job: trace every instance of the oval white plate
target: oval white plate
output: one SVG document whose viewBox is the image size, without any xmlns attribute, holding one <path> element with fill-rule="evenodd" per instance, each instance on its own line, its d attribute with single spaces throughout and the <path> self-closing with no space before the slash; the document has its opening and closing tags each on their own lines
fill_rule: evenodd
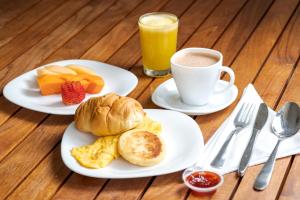
<svg viewBox="0 0 300 200">
<path fill-rule="evenodd" d="M 203 139 L 201 131 L 197 123 L 190 117 L 184 114 L 178 112 L 159 109 L 145 109 L 145 110 L 151 118 L 161 123 L 163 130 L 161 135 L 166 145 L 166 157 L 157 165 L 149 167 L 140 167 L 129 163 L 121 158 L 113 161 L 107 167 L 100 169 L 91 169 L 83 167 L 72 157 L 70 152 L 72 148 L 93 143 L 97 137 L 81 132 L 74 127 L 74 122 L 69 125 L 63 136 L 61 144 L 61 153 L 63 161 L 68 168 L 79 174 L 91 177 L 104 178 L 132 178 L 154 176 L 175 172 L 186 168 L 197 162 L 201 155 L 201 153 L 204 147 Z"/>
<path fill-rule="evenodd" d="M 205 105 L 201 106 L 194 106 L 186 104 L 181 101 L 180 96 L 177 90 L 174 79 L 171 78 L 158 86 L 152 95 L 152 101 L 157 105 L 164 108 L 177 111 L 182 112 L 189 115 L 203 115 L 219 111 L 229 106 L 236 99 L 238 94 L 238 90 L 235 85 L 225 92 L 224 93 L 214 94 L 211 98 L 209 103 Z M 226 86 L 228 83 L 227 81 L 219 80 L 216 87 L 220 89 Z"/>
<path fill-rule="evenodd" d="M 4 88 L 3 93 L 6 98 L 10 101 L 22 107 L 37 111 L 51 114 L 66 115 L 73 115 L 75 111 L 79 104 L 75 105 L 67 106 L 63 104 L 61 99 L 61 95 L 54 95 L 42 96 L 38 87 L 36 80 L 36 68 L 14 79 L 7 84 Z M 101 96 L 110 92 L 114 92 L 122 96 L 126 96 L 128 94 L 137 86 L 138 80 L 136 76 L 132 73 L 128 71 L 121 68 L 100 62 L 96 61 L 88 60 L 75 59 L 73 60 L 67 60 L 59 61 L 47 64 L 40 67 L 39 68 L 49 65 L 56 65 L 65 66 L 70 64 L 74 64 L 81 65 L 94 71 L 104 79 L 105 85 L 103 89 L 100 93 L 91 95 L 92 94 L 86 94 L 86 98 L 83 100 L 85 101 L 94 96 Z"/>
</svg>

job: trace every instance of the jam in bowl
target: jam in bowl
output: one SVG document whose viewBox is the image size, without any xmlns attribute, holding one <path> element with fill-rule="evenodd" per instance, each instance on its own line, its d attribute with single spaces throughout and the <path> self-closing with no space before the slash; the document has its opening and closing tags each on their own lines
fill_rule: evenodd
<svg viewBox="0 0 300 200">
<path fill-rule="evenodd" d="M 185 170 L 182 176 L 185 185 L 191 189 L 193 194 L 196 195 L 206 195 L 213 194 L 217 189 L 219 187 L 223 184 L 224 180 L 223 176 L 219 173 L 214 171 L 206 170 L 200 169 L 202 170 L 194 169 L 189 169 Z"/>
</svg>

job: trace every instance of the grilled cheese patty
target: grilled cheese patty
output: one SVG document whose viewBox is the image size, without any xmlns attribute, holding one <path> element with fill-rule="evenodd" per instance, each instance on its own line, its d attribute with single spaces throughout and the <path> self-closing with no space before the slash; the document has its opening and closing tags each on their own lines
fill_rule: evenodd
<svg viewBox="0 0 300 200">
<path fill-rule="evenodd" d="M 126 132 L 122 134 L 119 140 L 118 147 L 119 152 L 123 158 L 133 164 L 144 166 L 151 166 L 156 164 L 160 162 L 164 157 L 164 145 L 161 139 L 155 134 L 145 130 L 132 130 Z"/>
</svg>

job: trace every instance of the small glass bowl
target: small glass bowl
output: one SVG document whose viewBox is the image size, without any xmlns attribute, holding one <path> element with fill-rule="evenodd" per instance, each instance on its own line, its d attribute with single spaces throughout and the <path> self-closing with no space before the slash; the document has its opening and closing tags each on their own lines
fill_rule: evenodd
<svg viewBox="0 0 300 200">
<path fill-rule="evenodd" d="M 224 178 L 223 175 L 216 171 L 212 170 L 204 170 L 203 168 L 197 167 L 190 167 L 185 170 L 182 175 L 182 178 L 185 185 L 192 190 L 192 194 L 196 195 L 197 196 L 210 195 L 214 193 L 223 183 L 224 182 Z M 187 179 L 188 176 L 195 173 L 196 172 L 208 172 L 213 173 L 219 177 L 220 179 L 219 183 L 218 184 L 211 187 L 204 187 L 202 188 L 191 185 Z"/>
</svg>

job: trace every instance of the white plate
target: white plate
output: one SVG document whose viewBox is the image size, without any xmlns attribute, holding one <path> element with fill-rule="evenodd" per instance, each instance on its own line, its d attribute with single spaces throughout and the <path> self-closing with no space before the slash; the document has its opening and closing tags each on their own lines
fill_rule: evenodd
<svg viewBox="0 0 300 200">
<path fill-rule="evenodd" d="M 42 96 L 38 87 L 36 80 L 36 68 L 16 78 L 8 83 L 4 88 L 3 93 L 6 98 L 10 101 L 22 107 L 41 112 L 53 114 L 64 115 L 73 115 L 78 105 L 67 106 L 63 104 L 61 99 L 61 95 L 54 95 Z M 70 64 L 74 64 L 81 65 L 92 70 L 102 77 L 105 81 L 105 85 L 103 89 L 100 93 L 91 95 L 92 94 L 86 94 L 86 98 L 83 100 L 85 101 L 91 97 L 96 96 L 101 96 L 110 92 L 114 92 L 122 96 L 125 96 L 129 93 L 136 87 L 138 80 L 136 76 L 132 73 L 126 70 L 107 64 L 96 61 L 76 59 L 77 60 L 67 60 L 59 61 L 47 64 L 40 67 L 39 68 L 49 65 L 56 65 L 65 66 Z"/>
<path fill-rule="evenodd" d="M 219 111 L 229 106 L 236 99 L 238 94 L 238 90 L 235 85 L 230 89 L 223 93 L 217 94 L 213 94 L 208 104 L 201 106 L 194 106 L 186 104 L 181 101 L 180 96 L 177 90 L 174 79 L 172 78 L 158 86 L 152 95 L 152 101 L 157 105 L 164 108 L 182 112 L 189 115 L 203 115 Z M 222 89 L 229 83 L 220 79 L 217 84 L 217 89 Z"/>
<path fill-rule="evenodd" d="M 188 167 L 195 163 L 199 158 L 204 147 L 203 139 L 201 131 L 198 125 L 193 119 L 186 115 L 178 112 L 159 109 L 144 109 L 152 119 L 161 122 L 163 131 L 162 131 L 161 135 L 166 145 L 166 157 L 157 165 L 149 167 L 140 167 L 129 163 L 121 158 L 113 161 L 107 167 L 100 169 L 91 169 L 83 167 L 72 157 L 70 152 L 72 148 L 93 143 L 97 137 L 79 131 L 75 128 L 74 123 L 71 123 L 64 133 L 61 144 L 61 153 L 63 161 L 68 168 L 79 174 L 91 177 L 104 178 L 132 178 L 153 176 L 165 174 L 179 171 Z"/>
</svg>

